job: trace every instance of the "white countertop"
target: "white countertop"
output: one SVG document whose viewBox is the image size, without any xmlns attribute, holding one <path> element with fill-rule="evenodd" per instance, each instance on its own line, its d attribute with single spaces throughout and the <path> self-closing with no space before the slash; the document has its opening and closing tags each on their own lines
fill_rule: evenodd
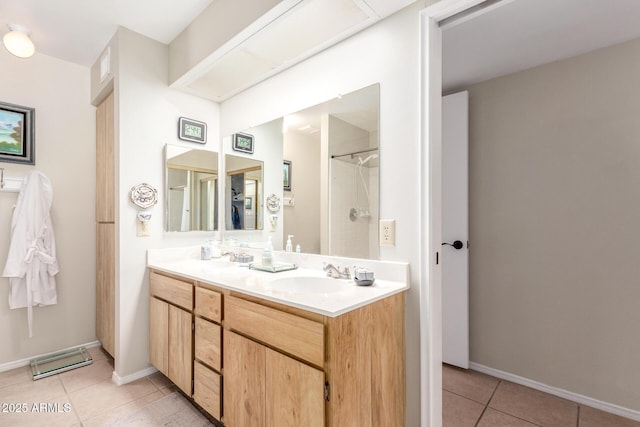
<svg viewBox="0 0 640 427">
<path fill-rule="evenodd" d="M 400 292 L 406 291 L 409 287 L 408 263 L 362 260 L 312 255 L 275 252 L 276 257 L 287 258 L 286 262 L 294 262 L 301 267 L 295 270 L 273 273 L 250 269 L 228 261 L 226 257 L 215 260 L 203 261 L 199 259 L 199 247 L 148 250 L 147 266 L 152 269 L 178 275 L 198 281 L 331 317 L 335 317 Z M 339 265 L 357 265 L 373 270 L 376 275 L 376 279 L 372 286 L 357 286 L 352 279 L 328 279 L 322 268 L 322 260 Z M 316 280 L 320 282 L 309 283 Z"/>
</svg>

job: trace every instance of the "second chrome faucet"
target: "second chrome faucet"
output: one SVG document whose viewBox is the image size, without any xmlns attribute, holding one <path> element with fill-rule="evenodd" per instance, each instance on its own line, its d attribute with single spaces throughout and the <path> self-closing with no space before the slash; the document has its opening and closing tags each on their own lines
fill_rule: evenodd
<svg viewBox="0 0 640 427">
<path fill-rule="evenodd" d="M 330 263 L 324 265 L 323 269 L 327 274 L 328 277 L 346 279 L 350 279 L 351 277 L 350 272 L 348 267 L 345 267 L 341 272 L 339 268 Z"/>
</svg>

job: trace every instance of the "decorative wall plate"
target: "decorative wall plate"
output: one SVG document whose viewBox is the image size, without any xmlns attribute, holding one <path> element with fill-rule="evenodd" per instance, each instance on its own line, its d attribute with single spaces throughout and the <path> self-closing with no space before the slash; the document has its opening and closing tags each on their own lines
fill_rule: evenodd
<svg viewBox="0 0 640 427">
<path fill-rule="evenodd" d="M 266 205 L 270 212 L 278 212 L 280 209 L 280 198 L 274 194 L 272 194 L 267 197 Z"/>
<path fill-rule="evenodd" d="M 158 197 L 158 193 L 156 189 L 150 185 L 145 183 L 141 183 L 131 188 L 131 201 L 140 208 L 145 209 L 154 206 L 157 202 Z"/>
</svg>

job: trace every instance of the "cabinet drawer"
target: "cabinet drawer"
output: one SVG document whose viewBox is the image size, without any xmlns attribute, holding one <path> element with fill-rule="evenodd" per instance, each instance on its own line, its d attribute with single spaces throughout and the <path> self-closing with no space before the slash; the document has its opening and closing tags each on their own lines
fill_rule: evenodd
<svg viewBox="0 0 640 427">
<path fill-rule="evenodd" d="M 219 420 L 221 415 L 220 390 L 220 375 L 211 370 L 197 361 L 194 361 L 194 392 L 193 397 L 196 402 L 211 415 L 215 418 Z"/>
<path fill-rule="evenodd" d="M 221 365 L 221 327 L 204 319 L 196 317 L 195 322 L 195 357 L 206 364 L 218 371 L 220 371 Z"/>
<path fill-rule="evenodd" d="M 195 289 L 195 313 L 212 321 L 220 323 L 222 316 L 222 295 L 218 292 L 217 292 L 203 288 L 197 287 Z"/>
<path fill-rule="evenodd" d="M 320 323 L 228 295 L 225 299 L 225 327 L 252 337 L 275 348 L 309 362 L 321 368 L 324 364 L 324 325 Z"/>
<path fill-rule="evenodd" d="M 152 271 L 150 274 L 150 291 L 151 295 L 165 300 L 171 303 L 181 307 L 189 311 L 193 311 L 193 284 L 162 275 Z"/>
</svg>

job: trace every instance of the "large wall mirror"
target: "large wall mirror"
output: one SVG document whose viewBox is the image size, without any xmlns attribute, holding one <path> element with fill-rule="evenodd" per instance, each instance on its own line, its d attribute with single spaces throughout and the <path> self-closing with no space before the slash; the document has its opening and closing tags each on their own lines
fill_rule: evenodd
<svg viewBox="0 0 640 427">
<path fill-rule="evenodd" d="M 212 231 L 217 230 L 218 214 L 217 200 L 218 196 L 218 153 L 200 149 L 191 149 L 187 147 L 167 144 L 165 148 L 166 186 L 166 231 L 176 231 L 180 232 L 195 231 Z"/>
<path fill-rule="evenodd" d="M 251 155 L 256 161 L 264 162 L 264 192 L 259 196 L 260 206 L 264 206 L 264 197 L 274 194 L 281 200 L 280 212 L 256 212 L 269 226 L 264 228 L 261 238 L 265 242 L 271 235 L 276 249 L 283 249 L 288 235 L 293 235 L 293 247 L 300 245 L 302 252 L 359 258 L 378 259 L 378 245 L 379 192 L 379 85 L 375 84 L 270 122 L 241 131 L 254 136 L 255 153 Z M 231 136 L 223 140 L 225 153 L 231 153 Z M 226 219 L 227 230 L 231 229 L 232 220 Z M 242 241 L 242 235 L 233 235 L 237 241 Z M 229 188 L 229 170 L 227 166 L 227 188 Z M 228 215 L 233 206 L 229 206 L 224 215 Z M 244 178 L 236 178 L 239 186 Z M 242 204 L 238 201 L 238 211 Z M 251 235 L 252 242 L 257 238 Z"/>
</svg>

